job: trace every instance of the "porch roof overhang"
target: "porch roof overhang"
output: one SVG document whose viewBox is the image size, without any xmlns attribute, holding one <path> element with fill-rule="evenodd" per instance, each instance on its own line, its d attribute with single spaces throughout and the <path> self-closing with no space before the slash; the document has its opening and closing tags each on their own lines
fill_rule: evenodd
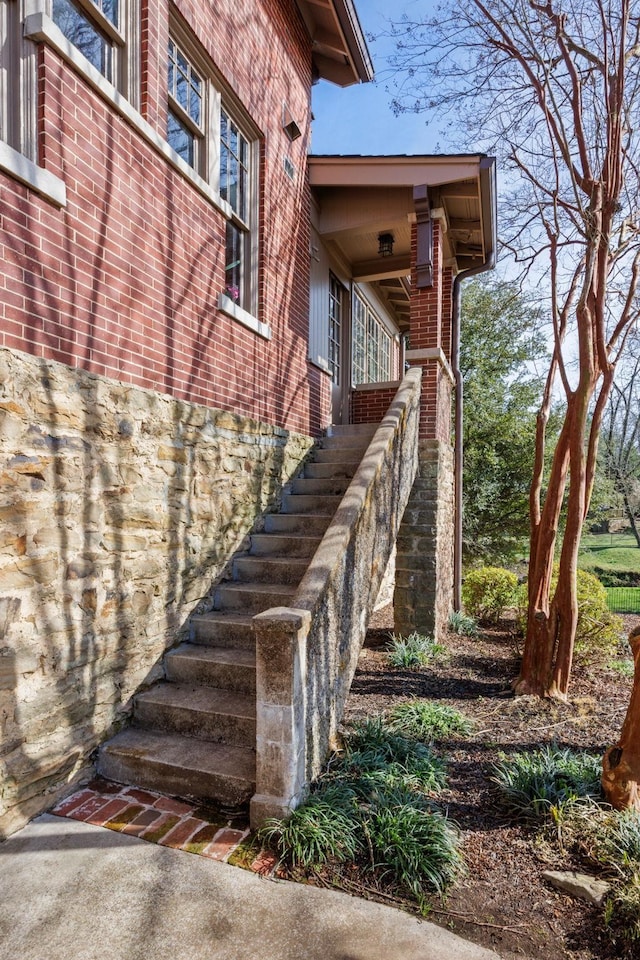
<svg viewBox="0 0 640 960">
<path fill-rule="evenodd" d="M 315 73 L 318 78 L 326 79 L 344 87 L 355 83 L 372 81 L 374 73 L 372 63 L 353 0 L 297 0 L 297 5 L 305 22 L 313 43 L 313 64 Z"/>
<path fill-rule="evenodd" d="M 309 156 L 309 176 L 317 207 L 316 226 L 325 243 L 338 259 L 349 266 L 353 279 L 375 283 L 396 315 L 401 330 L 407 327 L 409 312 L 409 276 L 411 268 L 411 225 L 417 215 L 413 188 L 426 185 L 432 217 L 441 220 L 444 249 L 444 261 L 456 274 L 490 261 L 497 245 L 495 159 L 478 154 L 473 155 L 373 156 Z M 392 256 L 379 256 L 379 233 L 391 233 L 394 239 Z"/>
</svg>

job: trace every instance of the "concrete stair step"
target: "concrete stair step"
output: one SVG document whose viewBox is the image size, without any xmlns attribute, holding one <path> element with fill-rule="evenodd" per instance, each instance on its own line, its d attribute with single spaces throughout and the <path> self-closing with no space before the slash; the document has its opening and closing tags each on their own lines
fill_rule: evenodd
<svg viewBox="0 0 640 960">
<path fill-rule="evenodd" d="M 321 541 L 322 536 L 309 536 L 299 533 L 290 535 L 273 533 L 251 534 L 251 541 L 250 556 L 281 556 L 291 558 L 305 558 L 309 560 L 317 549 Z"/>
<path fill-rule="evenodd" d="M 370 438 L 356 437 L 341 437 L 326 437 L 319 441 L 318 453 L 321 451 L 330 451 L 335 454 L 349 452 L 351 460 L 361 458 L 371 442 Z M 313 459 L 317 459 L 314 453 Z"/>
<path fill-rule="evenodd" d="M 368 422 L 370 423 L 348 424 L 334 424 L 328 427 L 326 436 L 336 438 L 334 437 L 373 436 L 380 424 L 376 422 Z"/>
<path fill-rule="evenodd" d="M 293 495 L 314 496 L 328 496 L 338 495 L 343 496 L 351 481 L 350 478 L 342 477 L 338 477 L 324 478 L 320 479 L 303 477 L 294 480 L 291 485 L 291 492 Z"/>
<path fill-rule="evenodd" d="M 167 680 L 178 683 L 184 682 L 204 684 L 214 687 L 247 694 L 255 694 L 255 650 L 232 649 L 209 646 L 201 646 L 185 643 L 165 655 L 165 671 Z"/>
<path fill-rule="evenodd" d="M 334 515 L 342 499 L 342 495 L 317 495 L 287 494 L 283 497 L 282 504 L 282 513 L 305 514 Z"/>
<path fill-rule="evenodd" d="M 101 748 L 98 764 L 98 772 L 108 779 L 157 791 L 168 795 L 215 802 L 234 807 L 246 804 L 255 791 L 255 752 L 250 748 L 216 743 L 178 735 L 133 728 L 129 728 L 110 740 Z"/>
<path fill-rule="evenodd" d="M 322 537 L 333 518 L 333 512 L 328 512 L 322 515 L 297 514 L 293 513 L 268 514 L 265 518 L 265 534 L 277 534 L 294 535 L 298 534 Z"/>
<path fill-rule="evenodd" d="M 350 447 L 338 448 L 334 447 L 318 448 L 314 451 L 313 459 L 309 461 L 305 470 L 309 467 L 315 464 L 328 463 L 334 464 L 349 463 L 355 462 L 360 463 L 366 451 L 368 445 L 357 447 Z"/>
<path fill-rule="evenodd" d="M 232 611 L 212 611 L 205 614 L 193 616 L 190 620 L 190 643 L 196 645 L 222 647 L 255 651 L 255 640 L 252 624 L 252 616 Z"/>
<path fill-rule="evenodd" d="M 302 558 L 275 556 L 248 556 L 238 558 L 234 561 L 233 568 L 234 581 L 243 582 L 299 584 L 308 566 L 308 559 Z"/>
<path fill-rule="evenodd" d="M 246 747 L 255 747 L 256 729 L 256 710 L 255 697 L 241 694 L 235 691 L 223 690 L 197 684 L 171 682 L 157 684 L 135 698 L 134 707 L 134 722 L 138 727 L 178 734 L 183 736 Z"/>
<path fill-rule="evenodd" d="M 311 462 L 305 465 L 304 478 L 320 480 L 318 479 L 348 478 L 350 480 L 354 475 L 361 461 L 359 460 L 345 461 Z"/>
<path fill-rule="evenodd" d="M 240 611 L 247 614 L 255 614 L 277 606 L 290 606 L 296 592 L 297 586 L 282 584 L 276 584 L 240 583 L 232 582 L 219 585 L 215 594 L 215 605 L 216 609 L 231 611 Z"/>
</svg>

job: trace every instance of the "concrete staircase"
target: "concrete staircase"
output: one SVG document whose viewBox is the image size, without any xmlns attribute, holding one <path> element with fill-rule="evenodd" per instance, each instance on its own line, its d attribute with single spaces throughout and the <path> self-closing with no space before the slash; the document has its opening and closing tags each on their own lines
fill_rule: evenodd
<svg viewBox="0 0 640 960">
<path fill-rule="evenodd" d="M 252 535 L 249 553 L 234 560 L 232 580 L 219 583 L 214 596 L 214 609 L 209 613 L 191 618 L 189 641 L 168 652 L 164 659 L 165 679 L 135 697 L 132 724 L 101 747 L 97 771 L 108 779 L 233 808 L 244 806 L 255 791 L 256 706 L 255 701 L 255 642 L 252 629 L 252 616 L 273 607 L 292 605 L 298 585 L 349 484 L 378 424 L 331 428 L 331 434 L 319 442 L 301 477 L 293 480 L 283 499 L 281 513 L 267 515 L 263 532 Z"/>
</svg>

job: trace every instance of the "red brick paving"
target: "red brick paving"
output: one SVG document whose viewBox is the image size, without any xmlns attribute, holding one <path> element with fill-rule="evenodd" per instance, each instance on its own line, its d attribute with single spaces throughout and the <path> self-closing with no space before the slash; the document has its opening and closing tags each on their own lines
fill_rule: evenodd
<svg viewBox="0 0 640 960">
<path fill-rule="evenodd" d="M 121 785 L 104 780 L 96 779 L 55 806 L 51 812 L 58 816 L 84 821 L 169 847 L 225 862 L 249 834 L 248 824 L 234 822 L 234 826 L 222 816 L 217 820 L 198 815 L 195 811 L 203 812 L 201 806 L 161 795 L 155 792 Z M 261 854 L 250 868 L 262 873 L 270 871 L 275 863 L 271 863 L 270 854 Z"/>
</svg>

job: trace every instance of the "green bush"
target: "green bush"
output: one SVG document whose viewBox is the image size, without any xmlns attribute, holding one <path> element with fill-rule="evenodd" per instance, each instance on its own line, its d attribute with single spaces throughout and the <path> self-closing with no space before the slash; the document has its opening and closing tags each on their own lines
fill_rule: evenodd
<svg viewBox="0 0 640 960">
<path fill-rule="evenodd" d="M 488 623 L 496 623 L 505 609 L 516 603 L 518 581 L 515 574 L 505 569 L 496 567 L 483 567 L 469 571 L 465 578 L 462 589 L 462 599 L 466 612 L 471 616 Z"/>
<path fill-rule="evenodd" d="M 577 589 L 578 619 L 576 628 L 575 655 L 584 662 L 608 659 L 616 652 L 623 626 L 621 618 L 610 612 L 608 607 L 606 590 L 595 575 L 587 571 L 578 569 L 577 574 Z M 526 633 L 527 615 L 527 598 L 526 585 L 522 586 L 519 597 L 518 621 L 522 632 Z M 551 581 L 551 597 L 555 590 L 558 579 L 558 568 L 556 564 Z"/>
</svg>

